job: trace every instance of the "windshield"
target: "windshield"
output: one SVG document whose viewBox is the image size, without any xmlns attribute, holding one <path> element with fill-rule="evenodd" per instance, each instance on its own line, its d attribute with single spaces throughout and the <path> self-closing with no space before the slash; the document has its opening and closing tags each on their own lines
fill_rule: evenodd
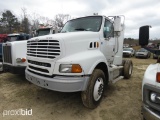
<svg viewBox="0 0 160 120">
<path fill-rule="evenodd" d="M 124 48 L 123 51 L 132 51 L 132 49 L 130 49 Z"/>
<path fill-rule="evenodd" d="M 37 36 L 41 36 L 50 34 L 50 28 L 46 28 L 48 29 L 39 29 L 37 32 Z"/>
<path fill-rule="evenodd" d="M 85 17 L 72 20 L 67 22 L 61 31 L 61 33 L 67 32 L 71 32 L 84 31 L 89 31 L 98 32 L 100 29 L 102 21 L 102 17 L 100 16 L 92 16 L 90 17 Z"/>
<path fill-rule="evenodd" d="M 8 36 L 8 41 L 13 42 L 11 41 L 16 41 L 18 37 L 16 36 Z"/>
</svg>

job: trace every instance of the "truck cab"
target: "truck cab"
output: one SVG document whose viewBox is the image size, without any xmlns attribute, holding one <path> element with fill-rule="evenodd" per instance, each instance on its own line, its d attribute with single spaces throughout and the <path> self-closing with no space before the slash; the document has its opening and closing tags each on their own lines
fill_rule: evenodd
<svg viewBox="0 0 160 120">
<path fill-rule="evenodd" d="M 89 108 L 96 108 L 100 102 L 102 98 L 105 89 L 108 83 L 110 82 L 114 83 L 119 80 L 123 78 L 130 78 L 132 73 L 132 67 L 133 69 L 132 61 L 128 60 L 122 60 L 123 45 L 124 35 L 124 16 L 114 16 L 110 17 L 100 16 L 94 15 L 96 16 L 89 16 L 73 19 L 67 22 L 59 34 L 55 34 L 43 36 L 32 38 L 27 41 L 27 59 L 28 63 L 25 71 L 26 79 L 34 84 L 47 89 L 63 92 L 76 92 L 80 91 L 83 104 Z"/>
<path fill-rule="evenodd" d="M 146 120 L 160 120 L 160 57 L 158 57 L 157 62 L 155 63 L 150 64 L 147 68 L 144 74 L 142 85 L 142 109 L 143 119 Z M 143 48 L 149 51 L 154 54 L 155 54 L 159 56 L 160 55 L 160 49 L 147 47 L 147 46 L 149 42 L 149 27 L 151 26 L 141 26 L 139 32 L 139 43 L 141 46 Z"/>
<path fill-rule="evenodd" d="M 58 29 L 56 27 L 48 26 L 41 26 L 41 28 L 40 26 L 38 30 L 36 30 L 36 36 L 40 36 L 52 34 L 58 33 Z"/>
</svg>

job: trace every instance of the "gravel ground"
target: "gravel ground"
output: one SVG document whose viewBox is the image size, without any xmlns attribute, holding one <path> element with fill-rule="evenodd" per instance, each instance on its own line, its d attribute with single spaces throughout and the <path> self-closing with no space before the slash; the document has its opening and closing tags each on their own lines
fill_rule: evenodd
<svg viewBox="0 0 160 120">
<path fill-rule="evenodd" d="M 16 75 L 8 73 L 1 73 L 0 76 L 0 120 L 58 120 L 141 120 L 141 91 L 142 87 L 141 86 L 144 72 L 150 63 L 154 63 L 157 61 L 153 59 L 143 59 L 129 58 L 133 60 L 134 69 L 131 78 L 127 80 L 123 79 L 114 84 L 110 84 L 106 90 L 104 96 L 100 105 L 96 109 L 92 110 L 88 109 L 84 107 L 81 101 L 80 93 L 65 93 L 57 92 L 45 89 L 32 84 L 25 80 L 24 76 Z M 8 112 L 13 112 L 20 109 L 25 110 L 32 110 L 32 115 L 8 115 Z"/>
</svg>

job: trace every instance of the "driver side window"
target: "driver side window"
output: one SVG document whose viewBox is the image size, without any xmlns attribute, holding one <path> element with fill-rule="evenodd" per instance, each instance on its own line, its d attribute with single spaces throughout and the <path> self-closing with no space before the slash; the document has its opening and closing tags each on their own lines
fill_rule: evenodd
<svg viewBox="0 0 160 120">
<path fill-rule="evenodd" d="M 103 31 L 104 35 L 105 38 L 112 37 L 114 37 L 114 34 L 113 23 L 112 23 L 108 20 L 106 18 Z"/>
</svg>

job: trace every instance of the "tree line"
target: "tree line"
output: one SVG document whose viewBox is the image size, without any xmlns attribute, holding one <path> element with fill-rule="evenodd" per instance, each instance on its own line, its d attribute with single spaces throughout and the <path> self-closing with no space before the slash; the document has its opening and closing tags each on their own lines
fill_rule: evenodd
<svg viewBox="0 0 160 120">
<path fill-rule="evenodd" d="M 22 13 L 20 17 L 17 16 L 13 14 L 14 13 L 10 10 L 4 10 L 0 15 L 0 34 L 5 34 L 16 33 L 23 32 L 29 34 L 34 30 L 37 30 L 40 24 L 41 25 L 53 25 L 51 26 L 59 28 L 63 27 L 64 23 L 70 19 L 71 19 L 71 16 L 67 14 L 59 14 L 55 15 L 53 19 L 50 19 L 46 17 L 42 16 L 38 14 L 34 13 L 32 15 L 28 14 L 27 15 L 27 10 L 24 8 L 22 8 Z"/>
</svg>

